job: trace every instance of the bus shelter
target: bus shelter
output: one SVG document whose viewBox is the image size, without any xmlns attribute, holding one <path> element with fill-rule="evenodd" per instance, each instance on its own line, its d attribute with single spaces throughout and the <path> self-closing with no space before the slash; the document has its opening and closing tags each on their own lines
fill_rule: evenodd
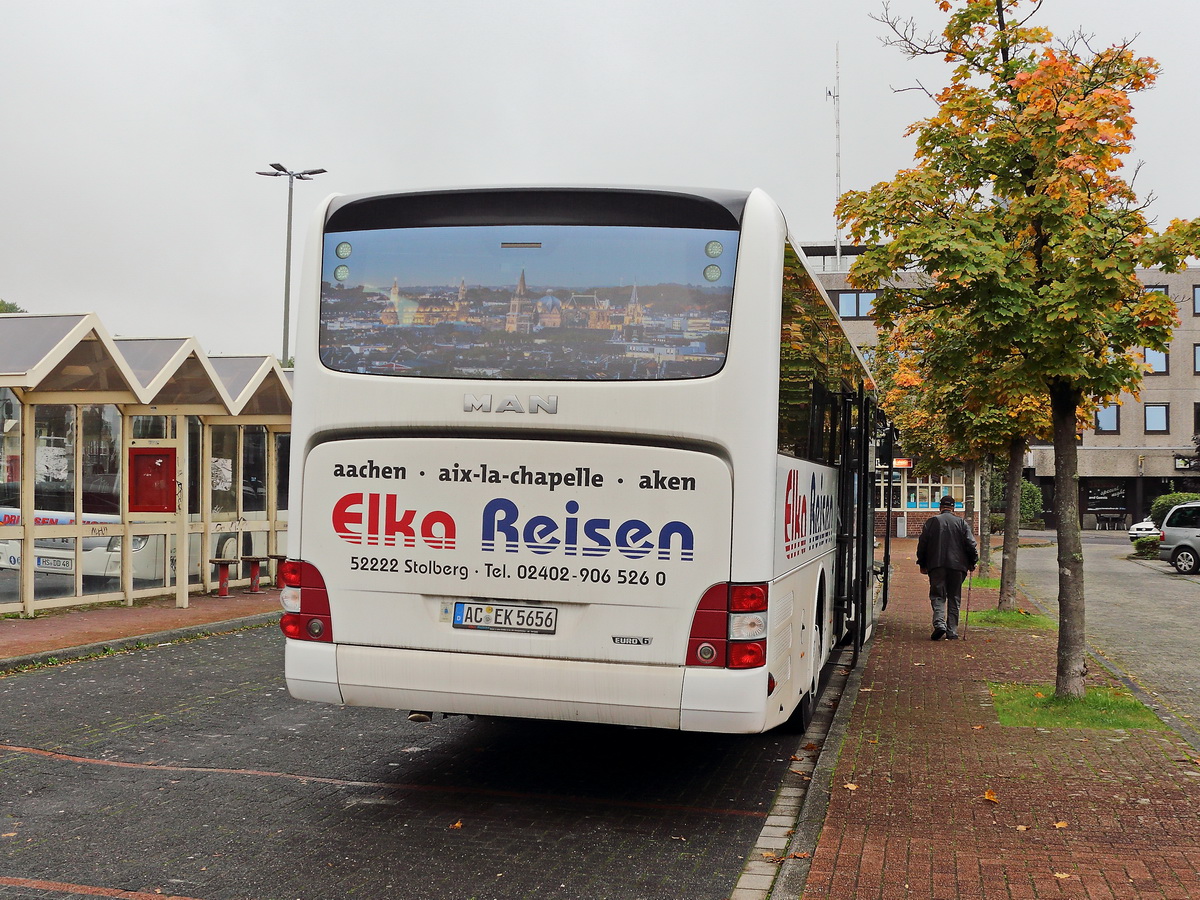
<svg viewBox="0 0 1200 900">
<path fill-rule="evenodd" d="M 177 606 L 186 607 L 191 593 L 212 591 L 219 575 L 212 559 L 230 559 L 233 581 L 247 581 L 250 567 L 242 559 L 268 560 L 285 552 L 291 380 L 272 356 L 209 357 L 192 338 L 111 338 L 94 314 L 46 315 L 0 315 L 0 450 L 4 459 L 0 488 L 0 612 L 29 616 L 51 608 L 117 600 L 131 606 L 138 597 L 174 595 Z"/>
</svg>

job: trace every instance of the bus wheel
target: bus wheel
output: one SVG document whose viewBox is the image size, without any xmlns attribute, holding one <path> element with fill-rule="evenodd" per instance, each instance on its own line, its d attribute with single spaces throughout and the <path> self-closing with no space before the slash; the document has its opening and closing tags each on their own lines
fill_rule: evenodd
<svg viewBox="0 0 1200 900">
<path fill-rule="evenodd" d="M 813 716 L 813 693 L 809 690 L 800 700 L 791 716 L 779 727 L 783 733 L 800 735 L 804 733 L 808 728 Z"/>
<path fill-rule="evenodd" d="M 225 559 L 235 558 L 237 550 L 236 535 L 228 534 L 221 537 L 217 542 L 217 547 L 216 558 Z"/>
</svg>

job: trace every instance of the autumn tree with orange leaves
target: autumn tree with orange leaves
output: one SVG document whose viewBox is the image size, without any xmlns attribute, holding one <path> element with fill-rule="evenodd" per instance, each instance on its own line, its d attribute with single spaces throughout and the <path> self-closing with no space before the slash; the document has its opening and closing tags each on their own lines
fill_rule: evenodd
<svg viewBox="0 0 1200 900">
<path fill-rule="evenodd" d="M 995 458 L 1007 459 L 1007 496 L 1019 498 L 1024 456 L 1030 437 L 1048 437 L 1050 425 L 1048 403 L 1042 394 L 996 396 L 991 385 L 1003 380 L 1003 373 L 992 372 L 990 356 L 976 354 L 969 339 L 954 330 L 952 316 L 943 315 L 950 306 L 941 306 L 927 314 L 911 314 L 882 335 L 872 361 L 883 408 L 900 433 L 905 451 L 920 458 L 924 469 L 937 470 L 958 461 L 983 461 Z M 1016 581 L 1020 504 L 1010 503 L 1006 507 L 998 609 L 1016 609 Z M 981 503 L 980 571 L 986 573 L 990 503 Z"/>
<path fill-rule="evenodd" d="M 838 216 L 855 240 L 871 245 L 852 268 L 851 281 L 861 289 L 894 284 L 897 273 L 914 273 L 919 287 L 883 290 L 874 307 L 878 325 L 886 331 L 919 316 L 933 329 L 924 353 L 938 356 L 924 367 L 927 374 L 981 366 L 993 405 L 1004 406 L 1040 396 L 1049 407 L 1054 444 L 1060 611 L 1056 696 L 1083 697 L 1086 675 L 1083 562 L 1077 488 L 1076 421 L 1081 406 L 1138 390 L 1144 369 L 1138 348 L 1166 350 L 1177 313 L 1168 296 L 1144 291 L 1134 270 L 1155 265 L 1174 272 L 1200 250 L 1200 230 L 1194 222 L 1174 221 L 1160 234 L 1151 227 L 1131 186 L 1121 176 L 1121 162 L 1134 140 L 1130 96 L 1153 85 L 1159 68 L 1153 59 L 1135 56 L 1127 43 L 1095 51 L 1083 35 L 1056 42 L 1050 32 L 1028 22 L 1040 4 L 1027 0 L 941 0 L 936 5 L 948 18 L 941 34 L 920 37 L 914 23 L 883 14 L 893 44 L 909 56 L 939 56 L 952 66 L 948 85 L 933 97 L 936 112 L 908 130 L 916 140 L 916 164 L 868 190 L 849 192 L 838 201 Z"/>
</svg>

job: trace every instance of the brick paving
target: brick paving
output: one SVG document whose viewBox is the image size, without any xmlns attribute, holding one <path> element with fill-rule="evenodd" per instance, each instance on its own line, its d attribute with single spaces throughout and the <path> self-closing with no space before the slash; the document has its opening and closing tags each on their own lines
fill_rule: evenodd
<svg viewBox="0 0 1200 900">
<path fill-rule="evenodd" d="M 0 671 L 53 656 L 61 660 L 90 655 L 106 648 L 119 649 L 136 645 L 141 640 L 159 642 L 211 630 L 228 630 L 243 620 L 257 621 L 280 612 L 278 589 L 266 588 L 263 593 L 252 595 L 233 587 L 228 597 L 191 595 L 188 608 L 176 608 L 174 598 L 158 598 L 138 601 L 131 607 L 111 603 L 79 608 L 65 608 L 42 612 L 33 618 L 0 618 Z"/>
<path fill-rule="evenodd" d="M 807 900 L 918 898 L 1096 898 L 1200 898 L 1200 752 L 1173 731 L 1013 728 L 998 725 L 987 682 L 1054 683 L 1056 633 L 970 626 L 962 642 L 930 641 L 930 612 L 925 581 L 912 562 L 914 541 L 894 542 L 890 601 L 869 655 L 831 782 L 831 798 L 801 896 Z M 995 607 L 997 592 L 974 589 L 971 609 Z M 1093 663 L 1090 684 L 1111 684 L 1111 675 Z"/>
</svg>

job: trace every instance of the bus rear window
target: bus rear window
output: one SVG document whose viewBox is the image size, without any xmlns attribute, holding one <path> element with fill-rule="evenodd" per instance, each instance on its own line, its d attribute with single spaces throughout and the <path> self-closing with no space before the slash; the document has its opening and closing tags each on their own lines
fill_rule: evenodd
<svg viewBox="0 0 1200 900">
<path fill-rule="evenodd" d="M 326 233 L 324 238 L 320 314 L 320 357 L 325 367 L 342 372 L 405 377 L 546 380 L 652 380 L 701 378 L 721 370 L 728 342 L 738 232 L 730 230 L 631 226 L 474 226 L 390 228 Z"/>
</svg>

